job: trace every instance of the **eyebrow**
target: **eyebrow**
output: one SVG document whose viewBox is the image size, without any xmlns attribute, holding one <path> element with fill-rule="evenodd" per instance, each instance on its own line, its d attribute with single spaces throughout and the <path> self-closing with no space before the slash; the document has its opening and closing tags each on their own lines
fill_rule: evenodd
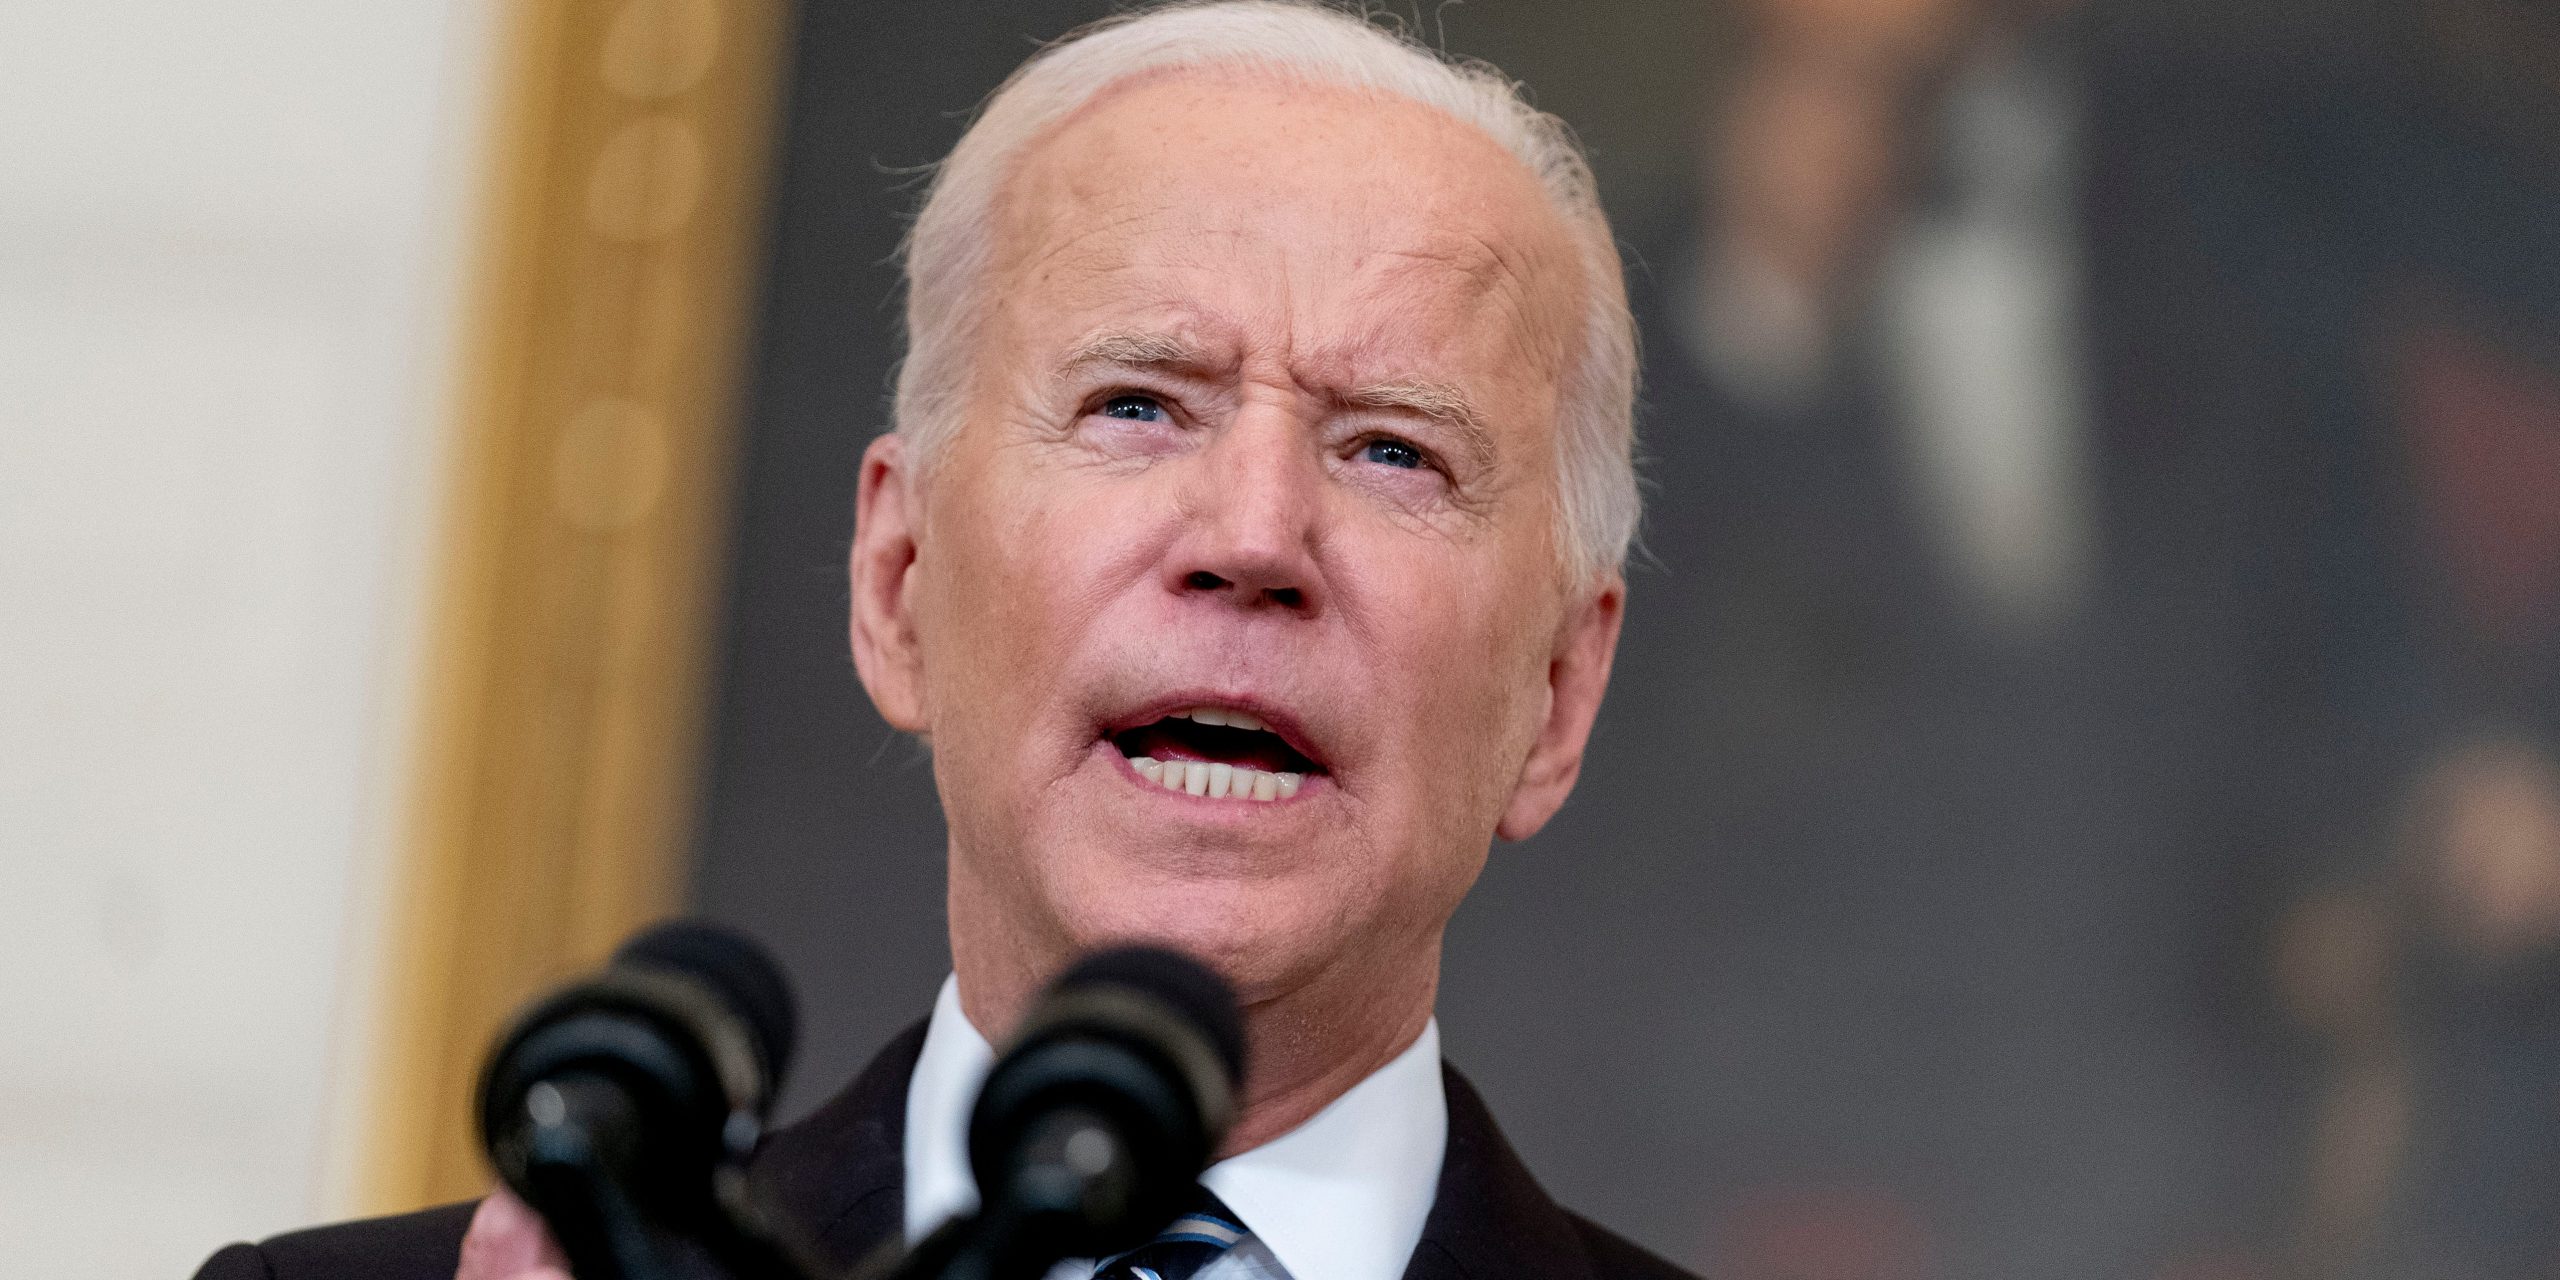
<svg viewBox="0 0 2560 1280">
<path fill-rule="evenodd" d="M 1453 433 L 1477 465 L 1491 465 L 1496 454 L 1492 435 L 1470 398 L 1454 384 L 1418 378 L 1401 378 L 1356 387 L 1338 397 L 1339 402 L 1353 407 L 1399 411 L 1430 419 Z M 1063 375 L 1094 365 L 1199 372 L 1217 363 L 1200 347 L 1168 333 L 1109 329 L 1076 342 L 1058 366 Z"/>
<path fill-rule="evenodd" d="M 1090 365 L 1103 364 L 1143 368 L 1201 368 L 1209 362 L 1200 348 L 1170 334 L 1115 330 L 1097 333 L 1078 342 L 1059 364 L 1061 372 L 1072 372 Z"/>
</svg>

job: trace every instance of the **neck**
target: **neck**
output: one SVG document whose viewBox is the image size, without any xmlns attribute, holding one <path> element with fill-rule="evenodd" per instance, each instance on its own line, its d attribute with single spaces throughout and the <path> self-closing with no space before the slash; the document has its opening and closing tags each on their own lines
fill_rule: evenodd
<svg viewBox="0 0 2560 1280">
<path fill-rule="evenodd" d="M 1366 967 L 1332 980 L 1322 978 L 1262 999 L 1249 999 L 1244 1009 L 1250 1065 L 1242 1109 L 1219 1154 L 1221 1158 L 1254 1148 L 1290 1132 L 1410 1047 L 1431 1017 L 1438 974 L 1439 949 L 1437 936 L 1414 962 L 1383 971 Z"/>
<path fill-rule="evenodd" d="M 1289 1133 L 1411 1046 L 1431 1017 L 1438 979 L 1440 938 L 1437 930 L 1393 964 L 1378 956 L 1349 957 L 1302 980 L 1243 990 L 1248 1073 L 1239 1114 L 1217 1156 L 1223 1158 L 1254 1148 Z M 971 944 L 984 935 L 965 927 L 955 911 L 952 943 L 962 1011 L 987 1040 L 1000 1046 L 1048 980 L 1074 960 L 1073 950 L 1045 958 L 1025 957 L 1002 943 L 989 948 Z M 1003 930 L 994 936 L 1018 943 L 1021 933 Z"/>
</svg>

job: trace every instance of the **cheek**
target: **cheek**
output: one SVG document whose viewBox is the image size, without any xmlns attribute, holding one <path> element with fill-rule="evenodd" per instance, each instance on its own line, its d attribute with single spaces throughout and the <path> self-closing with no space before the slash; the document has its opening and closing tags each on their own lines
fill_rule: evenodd
<svg viewBox="0 0 2560 1280">
<path fill-rule="evenodd" d="M 937 737 L 967 734 L 973 725 L 1002 724 L 1004 742 L 1023 742 L 1026 717 L 1068 713 L 1058 698 L 1079 648 L 1091 642 L 1102 608 L 1128 580 L 1131 513 L 1117 509 L 1107 487 L 1011 473 L 999 450 L 995 456 L 953 457 L 948 475 L 973 477 L 968 485 L 950 484 L 937 493 L 923 553 L 929 601 L 920 638 Z"/>
<path fill-rule="evenodd" d="M 1043 537 L 1044 512 L 997 483 L 942 486 L 920 551 L 921 591 L 919 626 L 932 725 L 938 752 L 956 749 L 973 726 L 989 722 L 991 710 L 1013 697 L 1018 684 L 1037 677 L 1045 644 L 1057 635 L 1053 599 L 1039 587 L 1056 581 L 1054 569 L 1033 559 L 1057 541 Z M 977 459 L 952 459 L 952 474 L 981 469 Z"/>
<path fill-rule="evenodd" d="M 1543 604 L 1510 589 L 1511 575 L 1455 567 L 1436 584 L 1408 583 L 1396 594 L 1413 605 L 1396 612 L 1390 653 L 1377 654 L 1379 669 L 1405 673 L 1388 702 L 1398 707 L 1415 776 L 1410 781 L 1437 823 L 1492 829 L 1535 734 L 1545 681 L 1547 624 Z"/>
</svg>

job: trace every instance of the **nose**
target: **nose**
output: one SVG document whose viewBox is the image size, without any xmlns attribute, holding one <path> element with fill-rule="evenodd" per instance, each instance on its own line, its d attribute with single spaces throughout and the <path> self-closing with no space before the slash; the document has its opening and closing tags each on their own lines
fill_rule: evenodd
<svg viewBox="0 0 2560 1280">
<path fill-rule="evenodd" d="M 1277 406 L 1256 406 L 1231 421 L 1196 458 L 1181 495 L 1184 527 L 1165 565 L 1166 586 L 1176 594 L 1224 599 L 1236 606 L 1311 615 L 1321 608 L 1319 549 L 1324 473 L 1305 424 Z"/>
</svg>

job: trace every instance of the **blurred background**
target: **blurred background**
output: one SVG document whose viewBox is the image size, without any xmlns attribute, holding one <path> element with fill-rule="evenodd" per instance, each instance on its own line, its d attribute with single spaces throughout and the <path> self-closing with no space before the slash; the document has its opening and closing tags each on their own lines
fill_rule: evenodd
<svg viewBox="0 0 2560 1280">
<path fill-rule="evenodd" d="M 1642 437 L 1650 506 L 1613 695 L 1576 799 L 1537 840 L 1503 847 L 1453 928 L 1441 1014 L 1447 1045 L 1557 1196 L 1716 1280 L 2515 1278 L 2560 1275 L 2560 10 L 2541 0 L 1473 0 L 1381 11 L 1445 48 L 1501 65 L 1583 135 L 1625 248 L 1646 352 Z M 764 936 L 801 982 L 808 1034 L 786 1110 L 805 1111 L 927 1007 L 942 973 L 940 826 L 923 757 L 869 711 L 843 650 L 844 564 L 857 453 L 884 421 L 901 219 L 973 104 L 1034 46 L 1107 10 L 1089 1 L 431 0 L 50 6 L 0 1 L 0 1090 L 0 1234 L 29 1275 L 179 1275 L 222 1241 L 477 1191 L 458 1102 L 496 1017 L 657 912 L 697 909 Z"/>
</svg>

